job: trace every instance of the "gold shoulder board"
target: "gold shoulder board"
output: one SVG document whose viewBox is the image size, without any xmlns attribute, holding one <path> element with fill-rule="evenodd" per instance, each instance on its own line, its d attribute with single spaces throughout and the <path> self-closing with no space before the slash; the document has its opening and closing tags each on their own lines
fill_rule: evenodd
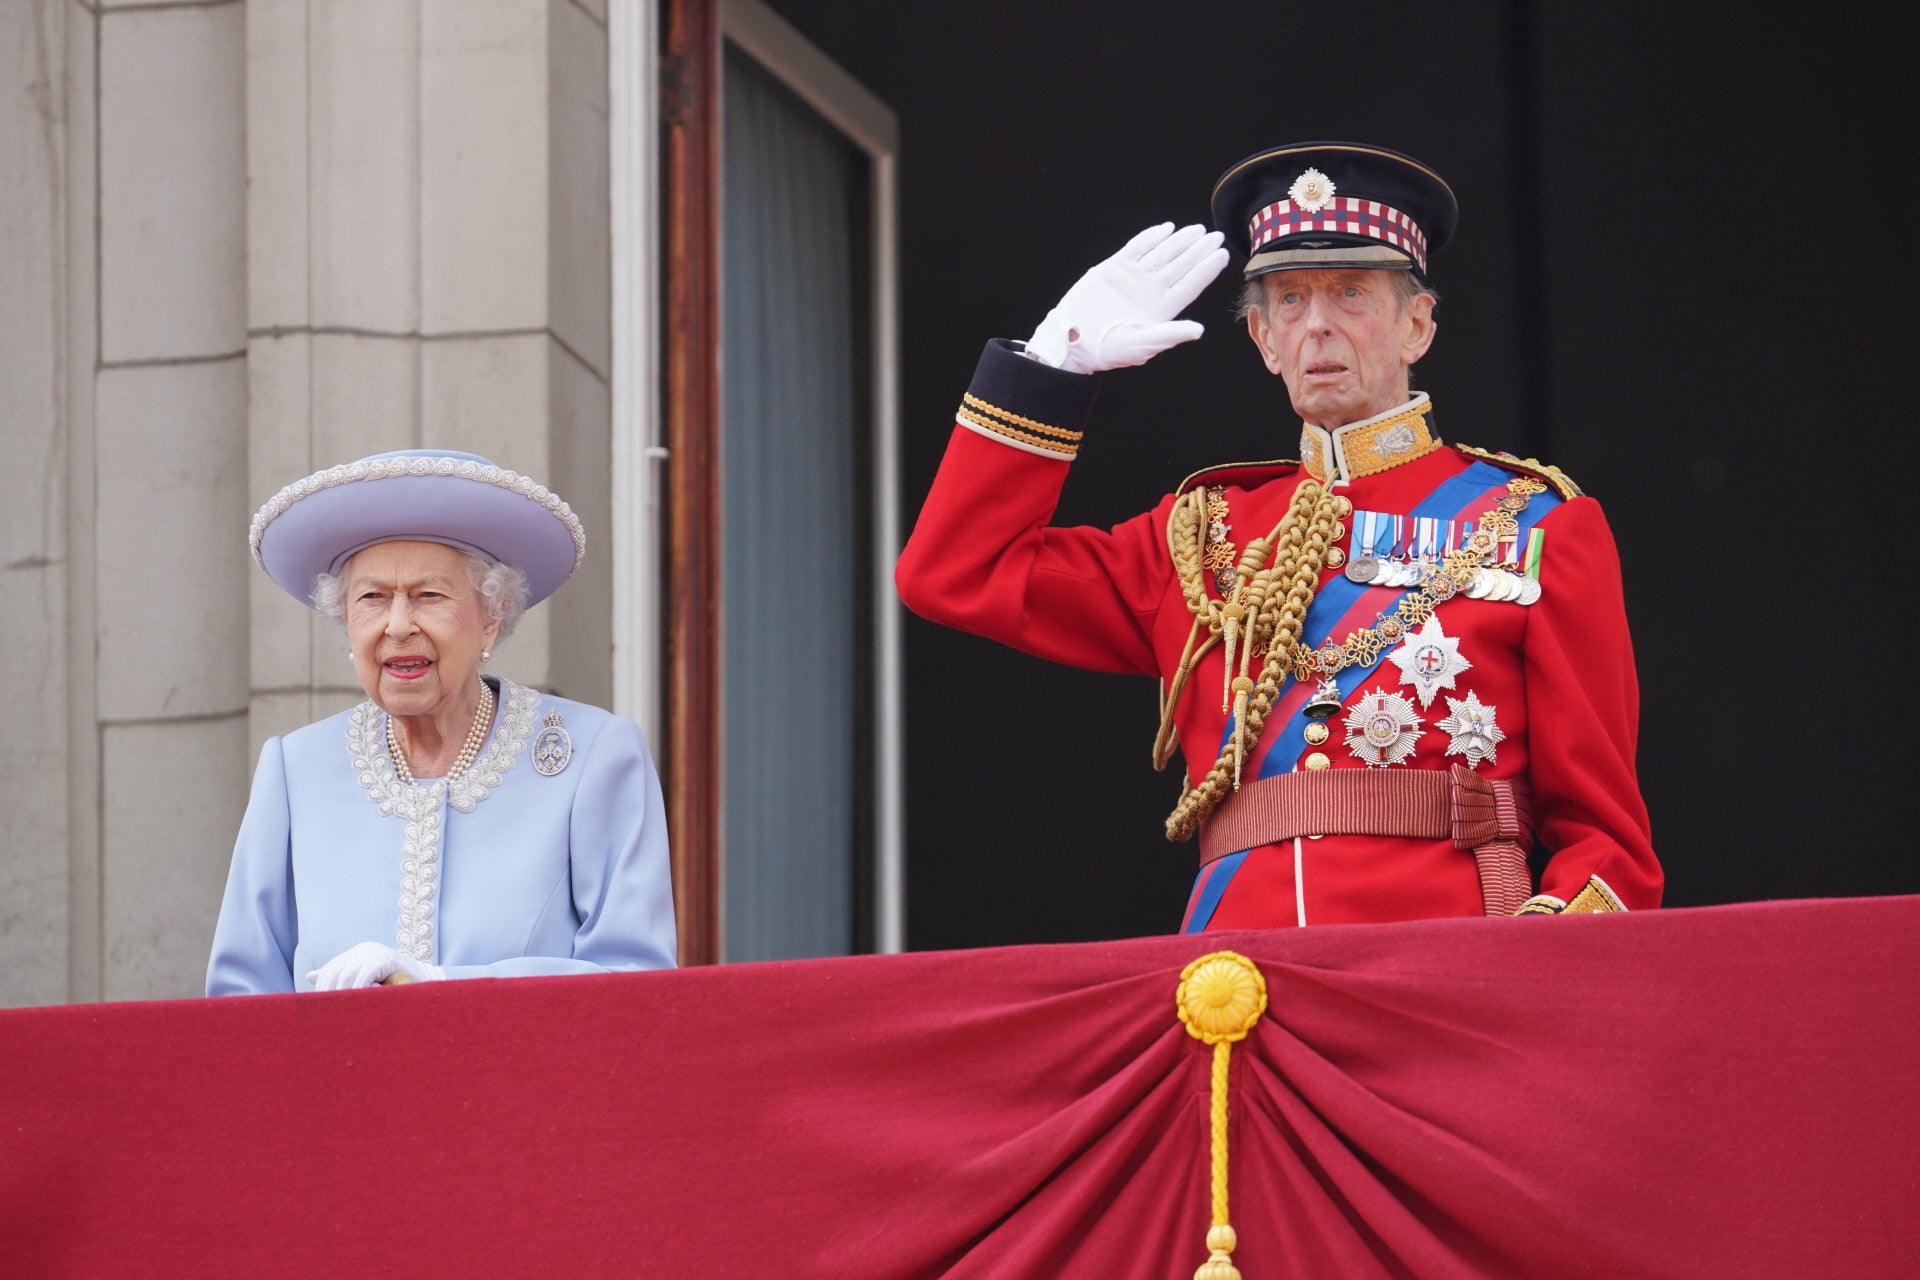
<svg viewBox="0 0 1920 1280">
<path fill-rule="evenodd" d="M 1490 451 L 1456 443 L 1453 447 L 1466 456 L 1487 461 L 1497 466 L 1529 476 L 1547 483 L 1564 499 L 1583 496 L 1583 490 L 1557 467 L 1529 458 L 1523 459 L 1504 451 Z"/>
</svg>

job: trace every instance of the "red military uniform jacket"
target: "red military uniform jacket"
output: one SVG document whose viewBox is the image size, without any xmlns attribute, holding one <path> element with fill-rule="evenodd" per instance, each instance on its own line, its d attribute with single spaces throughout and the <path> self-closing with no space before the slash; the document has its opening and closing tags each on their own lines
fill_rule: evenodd
<svg viewBox="0 0 1920 1280">
<path fill-rule="evenodd" d="M 1216 813 L 1212 860 L 1203 865 L 1188 904 L 1187 931 L 1490 913 L 1474 851 L 1439 831 L 1397 834 L 1303 831 L 1221 854 L 1225 810 L 1268 779 L 1311 772 L 1317 785 L 1339 771 L 1433 771 L 1451 777 L 1456 816 L 1462 784 L 1531 791 L 1531 833 L 1517 838 L 1546 852 L 1538 892 L 1567 901 L 1597 875 L 1627 909 L 1658 906 L 1662 882 L 1634 764 L 1639 698 L 1615 544 L 1598 504 L 1549 467 L 1442 445 L 1424 423 L 1424 396 L 1395 412 L 1330 433 L 1306 428 L 1301 461 L 1228 467 L 1198 474 L 1148 512 L 1108 530 L 1049 526 L 1099 380 L 1028 360 L 999 340 L 985 350 L 943 462 L 895 572 L 902 600 L 917 614 L 1048 659 L 1090 669 L 1172 677 L 1194 622 L 1168 548 L 1168 521 L 1180 494 L 1197 485 L 1220 486 L 1235 551 L 1280 522 L 1297 487 L 1310 475 L 1353 503 L 1346 530 L 1324 571 L 1299 642 L 1315 648 L 1392 614 L 1405 589 L 1353 582 L 1337 565 L 1357 555 L 1437 553 L 1504 498 L 1516 474 L 1543 480 L 1517 517 L 1517 548 L 1539 548 L 1532 603 L 1457 595 L 1439 602 L 1421 628 L 1368 664 L 1336 672 L 1342 706 L 1316 730 L 1307 709 L 1318 683 L 1287 678 L 1241 771 L 1243 789 Z M 1174 719 L 1191 783 L 1211 770 L 1232 724 L 1222 709 L 1225 655 L 1217 644 L 1193 672 Z M 1384 794 L 1410 782 L 1446 794 L 1438 779 L 1345 775 L 1332 782 Z M 1265 786 L 1302 787 L 1300 777 Z"/>
</svg>

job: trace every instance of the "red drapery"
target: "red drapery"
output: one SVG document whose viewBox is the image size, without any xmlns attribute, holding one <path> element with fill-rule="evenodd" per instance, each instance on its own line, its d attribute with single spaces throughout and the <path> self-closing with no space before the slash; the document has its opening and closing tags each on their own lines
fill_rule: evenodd
<svg viewBox="0 0 1920 1280">
<path fill-rule="evenodd" d="M 333 994 L 74 1006 L 0 1012 L 0 1275 L 274 1275 L 809 1277 L 1189 1277 L 1207 1255 L 1209 1051 L 1176 1020 L 1174 994 L 1182 966 L 1210 950 L 1237 950 L 1265 974 L 1271 1008 L 1232 1055 L 1230 1133 L 1234 1260 L 1245 1277 L 1909 1277 L 1920 1274 L 1920 993 L 1920 897 L 1770 903 L 1597 917 L 1443 921 L 703 968 L 670 973 L 462 982 Z"/>
</svg>

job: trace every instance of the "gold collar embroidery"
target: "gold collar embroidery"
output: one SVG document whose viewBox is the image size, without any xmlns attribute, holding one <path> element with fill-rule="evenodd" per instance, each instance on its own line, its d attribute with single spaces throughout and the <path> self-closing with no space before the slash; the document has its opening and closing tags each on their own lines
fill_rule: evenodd
<svg viewBox="0 0 1920 1280">
<path fill-rule="evenodd" d="M 1426 392 L 1417 392 L 1408 403 L 1371 418 L 1330 431 L 1304 423 L 1300 446 L 1303 467 L 1321 485 L 1337 484 L 1382 472 L 1424 456 L 1441 445 L 1441 440 L 1432 432 L 1426 419 L 1432 407 Z"/>
</svg>

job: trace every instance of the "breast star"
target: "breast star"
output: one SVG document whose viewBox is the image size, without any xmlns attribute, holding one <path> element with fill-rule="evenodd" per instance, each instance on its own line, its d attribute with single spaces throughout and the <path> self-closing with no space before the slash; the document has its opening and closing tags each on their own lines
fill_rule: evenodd
<svg viewBox="0 0 1920 1280">
<path fill-rule="evenodd" d="M 1430 614 L 1419 630 L 1409 634 L 1403 644 L 1390 655 L 1390 659 L 1402 672 L 1401 683 L 1413 686 L 1423 709 L 1430 707 L 1438 690 L 1456 688 L 1456 676 L 1472 668 L 1473 664 L 1459 654 L 1459 639 L 1445 636 L 1436 613 Z"/>
<path fill-rule="evenodd" d="M 1507 737 L 1495 722 L 1496 707 L 1481 704 L 1475 692 L 1469 692 L 1465 700 L 1446 697 L 1450 715 L 1436 722 L 1437 727 L 1451 735 L 1445 754 L 1465 756 L 1471 768 L 1476 767 L 1483 761 L 1495 761 L 1497 745 Z"/>
</svg>

